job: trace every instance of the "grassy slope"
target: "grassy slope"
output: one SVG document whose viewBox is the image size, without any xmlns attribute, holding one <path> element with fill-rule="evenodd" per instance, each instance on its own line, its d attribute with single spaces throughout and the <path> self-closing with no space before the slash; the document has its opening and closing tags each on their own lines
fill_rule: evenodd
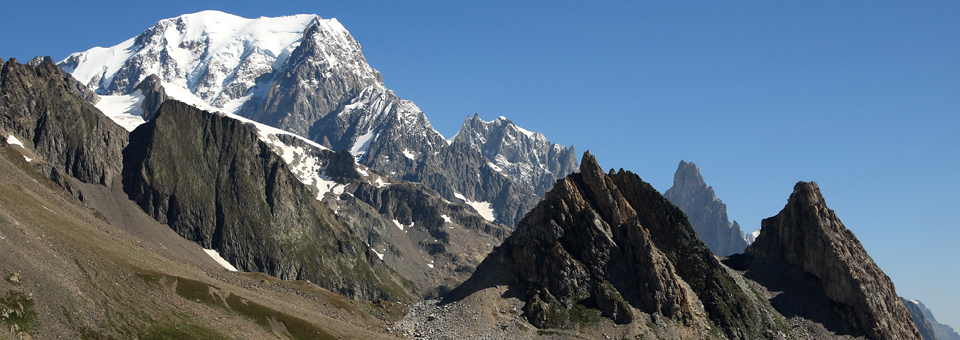
<svg viewBox="0 0 960 340">
<path fill-rule="evenodd" d="M 404 315 L 403 306 L 359 302 L 344 298 L 305 282 L 281 281 L 262 274 L 236 273 L 199 268 L 165 256 L 138 242 L 135 237 L 107 223 L 106 219 L 45 178 L 24 161 L 17 149 L 0 142 L 0 228 L 0 272 L 6 280 L 0 281 L 0 307 L 12 296 L 20 297 L 23 313 L 5 317 L 0 309 L 0 338 L 17 338 L 16 332 L 27 332 L 35 338 L 78 337 L 93 339 L 126 338 L 200 338 L 207 339 L 230 338 L 288 338 L 354 338 L 375 339 L 388 337 L 367 329 L 383 331 L 389 322 Z"/>
</svg>

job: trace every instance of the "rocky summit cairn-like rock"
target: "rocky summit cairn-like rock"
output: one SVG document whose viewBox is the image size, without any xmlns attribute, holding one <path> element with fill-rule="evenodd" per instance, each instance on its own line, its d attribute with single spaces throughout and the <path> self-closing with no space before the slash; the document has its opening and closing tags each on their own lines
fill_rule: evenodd
<svg viewBox="0 0 960 340">
<path fill-rule="evenodd" d="M 481 282 L 487 274 L 515 277 L 518 291 L 526 302 L 524 310 L 529 321 L 537 327 L 561 328 L 573 323 L 580 308 L 595 308 L 603 315 L 621 324 L 641 320 L 639 313 L 664 316 L 686 326 L 714 324 L 729 338 L 757 338 L 771 328 L 772 320 L 737 285 L 698 238 L 681 211 L 671 204 L 650 185 L 631 172 L 604 173 L 593 156 L 588 151 L 583 157 L 579 172 L 558 181 L 543 201 L 520 222 L 515 232 L 480 265 L 471 280 Z M 448 296 L 452 300 L 467 296 L 476 284 L 469 281 Z"/>
<path fill-rule="evenodd" d="M 697 166 L 692 162 L 681 161 L 675 174 L 673 186 L 664 193 L 664 197 L 677 206 L 686 214 L 691 224 L 701 239 L 714 254 L 726 256 L 736 253 L 741 253 L 749 245 L 744 238 L 738 223 L 729 221 L 726 212 L 726 205 L 716 197 L 712 187 L 706 185 Z"/>
<path fill-rule="evenodd" d="M 798 182 L 785 207 L 778 215 L 763 220 L 760 234 L 756 240 L 747 250 L 747 254 L 754 256 L 774 256 L 789 264 L 797 266 L 820 280 L 825 295 L 832 300 L 833 309 L 851 328 L 870 339 L 882 340 L 891 339 L 922 339 L 910 315 L 897 294 L 893 283 L 873 261 L 853 233 L 845 227 L 833 211 L 828 208 L 815 182 Z"/>
</svg>

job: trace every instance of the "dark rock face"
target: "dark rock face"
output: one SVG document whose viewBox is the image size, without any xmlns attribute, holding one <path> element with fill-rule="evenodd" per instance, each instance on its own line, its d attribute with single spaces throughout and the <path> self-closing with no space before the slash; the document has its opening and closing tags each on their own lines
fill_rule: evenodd
<svg viewBox="0 0 960 340">
<path fill-rule="evenodd" d="M 72 88 L 73 93 L 92 104 L 96 104 L 99 100 L 99 96 L 85 85 L 68 74 L 67 72 L 60 70 L 61 73 Z M 51 57 L 47 56 L 43 57 L 37 56 L 29 61 L 27 65 L 37 68 L 44 63 L 47 62 L 55 64 L 55 62 Z"/>
<path fill-rule="evenodd" d="M 542 134 L 528 131 L 517 126 L 504 116 L 490 122 L 483 122 L 476 113 L 472 118 L 468 117 L 453 141 L 467 143 L 479 151 L 513 181 L 542 196 L 553 187 L 555 181 L 562 178 L 578 169 L 574 148 L 552 143 Z"/>
<path fill-rule="evenodd" d="M 409 301 L 417 298 L 412 285 L 384 264 L 344 225 L 294 177 L 285 162 L 240 121 L 206 112 L 176 101 L 166 101 L 161 107 L 154 119 L 132 131 L 130 144 L 124 151 L 123 184 L 128 196 L 146 212 L 184 237 L 206 248 L 217 249 L 224 258 L 241 270 L 265 272 L 283 279 L 308 279 L 321 286 L 349 297 L 364 300 L 387 299 L 397 301 Z"/>
<path fill-rule="evenodd" d="M 736 253 L 741 253 L 749 245 L 745 240 L 737 222 L 730 223 L 727 216 L 725 204 L 716 197 L 712 187 L 706 185 L 695 163 L 681 161 L 675 174 L 673 186 L 664 193 L 664 197 L 681 209 L 687 216 L 691 224 L 703 242 L 714 254 L 725 256 Z"/>
<path fill-rule="evenodd" d="M 926 318 L 919 304 L 905 299 L 902 296 L 900 299 L 910 314 L 921 335 L 924 340 L 938 340 L 935 329 L 931 321 Z"/>
<path fill-rule="evenodd" d="M 855 331 L 872 339 L 920 339 L 921 335 L 903 304 L 896 293 L 893 283 L 877 266 L 863 248 L 854 234 L 844 227 L 834 212 L 827 207 L 816 183 L 798 182 L 785 207 L 778 215 L 763 220 L 760 234 L 752 246 L 747 248 L 746 254 L 757 257 L 772 256 L 799 268 L 820 280 L 824 294 L 833 301 L 834 311 Z"/>
<path fill-rule="evenodd" d="M 904 301 L 904 303 L 916 321 L 917 317 L 918 316 L 914 315 L 915 310 L 910 308 L 912 303 L 921 312 L 925 320 L 929 322 L 933 328 L 936 336 L 939 340 L 960 340 L 960 335 L 951 327 L 945 324 L 942 324 L 937 321 L 933 314 L 921 301 L 913 300 L 909 301 Z M 926 335 L 924 335 L 925 339 Z"/>
<path fill-rule="evenodd" d="M 737 285 L 698 238 L 682 212 L 636 175 L 628 172 L 604 174 L 592 155 L 585 153 L 578 173 L 574 173 L 559 181 L 540 204 L 521 221 L 515 232 L 482 263 L 474 276 L 483 275 L 489 268 L 508 267 L 515 273 L 521 294 L 526 297 L 525 311 L 532 324 L 539 327 L 555 327 L 564 321 L 555 319 L 557 309 L 569 309 L 578 304 L 599 309 L 603 315 L 623 324 L 635 320 L 633 308 L 645 313 L 656 313 L 686 323 L 703 317 L 702 312 L 730 338 L 758 338 L 772 325 Z"/>
<path fill-rule="evenodd" d="M 28 145 L 53 168 L 87 183 L 110 185 L 115 177 L 121 173 L 121 153 L 127 142 L 128 135 L 124 129 L 99 112 L 92 104 L 81 98 L 76 81 L 48 60 L 41 62 L 35 67 L 18 63 L 14 58 L 4 64 L 0 78 L 0 126 L 5 134 L 12 134 Z"/>
</svg>

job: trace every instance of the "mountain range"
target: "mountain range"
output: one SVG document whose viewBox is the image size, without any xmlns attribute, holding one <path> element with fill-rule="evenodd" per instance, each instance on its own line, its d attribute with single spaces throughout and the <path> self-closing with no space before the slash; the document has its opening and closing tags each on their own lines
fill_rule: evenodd
<svg viewBox="0 0 960 340">
<path fill-rule="evenodd" d="M 0 337 L 163 338 L 564 338 L 795 339 L 820 338 L 918 339 L 940 329 L 931 314 L 919 322 L 914 304 L 899 298 L 892 283 L 826 204 L 815 182 L 798 182 L 782 212 L 764 221 L 752 245 L 692 163 L 681 161 L 672 188 L 662 195 L 631 171 L 605 171 L 588 151 L 578 165 L 573 147 L 558 145 L 501 117 L 489 122 L 474 114 L 450 140 L 440 135 L 418 107 L 385 88 L 381 75 L 367 64 L 359 45 L 338 21 L 311 15 L 247 19 L 212 10 L 164 20 L 120 45 L 75 53 L 55 65 L 50 58 L 4 62 L 0 74 L 0 168 L 9 175 L 0 180 L 0 238 L 4 279 L 0 284 Z"/>
<path fill-rule="evenodd" d="M 403 100 L 383 85 L 382 76 L 365 61 L 360 45 L 338 21 L 310 15 L 270 18 L 247 19 L 216 11 L 204 11 L 161 21 L 136 37 L 110 48 L 96 48 L 72 54 L 57 64 L 110 103 L 132 103 L 99 106 L 111 116 L 143 116 L 142 108 L 135 112 L 143 92 L 137 93 L 136 86 L 155 74 L 167 96 L 210 110 L 234 114 L 299 135 L 333 150 L 350 150 L 359 163 L 402 179 L 426 184 L 449 200 L 468 202 L 494 211 L 491 220 L 513 226 L 537 201 L 536 191 L 543 192 L 555 180 L 576 169 L 575 157 L 562 146 L 549 143 L 542 134 L 523 134 L 511 123 L 482 128 L 468 119 L 464 127 L 476 127 L 448 141 L 432 127 L 424 113 L 411 101 Z M 519 147 L 509 148 L 512 138 L 521 138 Z M 451 163 L 459 164 L 456 168 L 445 166 Z"/>
</svg>

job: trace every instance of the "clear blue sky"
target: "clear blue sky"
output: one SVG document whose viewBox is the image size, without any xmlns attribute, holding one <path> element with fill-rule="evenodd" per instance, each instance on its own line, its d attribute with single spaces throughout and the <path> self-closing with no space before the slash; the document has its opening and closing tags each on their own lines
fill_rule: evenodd
<svg viewBox="0 0 960 340">
<path fill-rule="evenodd" d="M 387 86 L 422 108 L 442 135 L 453 136 L 467 116 L 477 112 L 485 121 L 504 115 L 526 129 L 543 132 L 550 140 L 594 153 L 603 167 L 629 169 L 665 192 L 680 159 L 695 162 L 728 208 L 729 215 L 749 231 L 782 209 L 796 180 L 817 181 L 827 201 L 906 298 L 923 300 L 941 321 L 960 327 L 960 269 L 957 252 L 960 241 L 960 24 L 960 1 L 894 3 L 882 1 L 805 2 L 761 1 L 649 4 L 636 1 L 614 1 L 603 4 L 557 1 L 535 3 L 497 2 L 365 2 L 205 1 L 103 2 L 49 1 L 42 6 L 28 2 L 7 2 L 0 17 L 0 57 L 26 60 L 36 55 L 49 55 L 56 59 L 96 46 L 111 46 L 136 35 L 161 19 L 212 8 L 248 18 L 306 13 L 338 18 L 363 46 L 368 62 L 382 73 Z"/>
</svg>

